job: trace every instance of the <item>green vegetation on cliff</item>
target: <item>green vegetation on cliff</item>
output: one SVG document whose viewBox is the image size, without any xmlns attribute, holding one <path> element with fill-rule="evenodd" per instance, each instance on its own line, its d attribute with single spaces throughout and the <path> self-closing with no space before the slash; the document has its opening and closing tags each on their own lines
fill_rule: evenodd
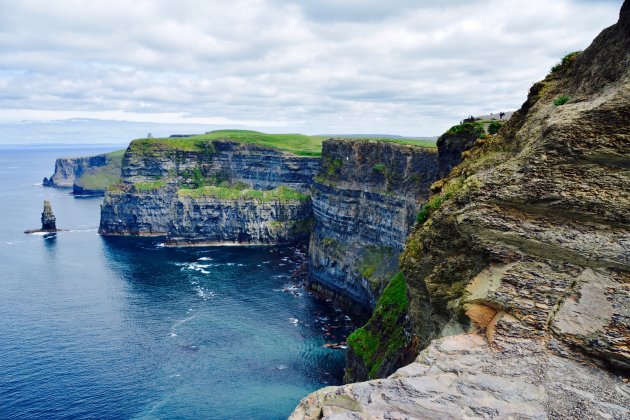
<svg viewBox="0 0 630 420">
<path fill-rule="evenodd" d="M 552 67 L 551 73 L 565 73 L 573 64 L 581 52 L 582 51 L 576 51 L 568 54 L 564 56 L 560 62 Z"/>
<path fill-rule="evenodd" d="M 299 134 L 269 134 L 255 131 L 243 130 L 219 130 L 204 134 L 186 137 L 137 139 L 132 142 L 131 148 L 144 148 L 148 150 L 153 148 L 164 149 L 169 149 L 189 151 L 203 151 L 212 140 L 229 140 L 246 144 L 251 144 L 269 147 L 301 156 L 320 156 L 324 137 L 318 136 L 310 136 Z"/>
<path fill-rule="evenodd" d="M 348 338 L 348 343 L 354 353 L 363 360 L 371 379 L 378 377 L 384 359 L 388 359 L 404 348 L 406 341 L 404 328 L 409 302 L 407 295 L 407 285 L 403 275 L 400 271 L 393 278 L 382 294 L 370 319 L 366 325 L 354 331 Z"/>
<path fill-rule="evenodd" d="M 93 168 L 87 171 L 75 181 L 76 184 L 85 190 L 96 191 L 105 191 L 108 187 L 118 183 L 121 178 L 121 172 L 122 160 L 125 150 L 120 150 L 106 154 L 107 164 L 104 166 Z"/>
<path fill-rule="evenodd" d="M 130 149 L 149 153 L 155 150 L 206 151 L 214 153 L 210 142 L 214 140 L 228 140 L 246 144 L 251 144 L 268 147 L 300 156 L 310 156 L 317 157 L 322 155 L 322 142 L 328 137 L 320 136 L 311 136 L 300 134 L 271 134 L 248 130 L 216 130 L 208 133 L 186 137 L 152 138 L 138 139 L 131 142 Z M 425 147 L 435 147 L 435 141 L 423 139 L 403 139 L 382 137 L 348 137 L 348 141 L 359 139 L 363 140 L 386 141 L 401 144 L 413 145 Z"/>
<path fill-rule="evenodd" d="M 446 134 L 476 133 L 477 138 L 482 138 L 485 134 L 484 125 L 484 121 L 477 121 L 473 122 L 465 122 L 461 124 L 456 125 L 447 130 Z"/>
<path fill-rule="evenodd" d="M 158 189 L 163 187 L 167 184 L 164 180 L 158 179 L 157 180 L 144 182 L 138 182 L 134 184 L 134 186 L 137 190 L 142 191 L 148 191 Z"/>
<path fill-rule="evenodd" d="M 285 186 L 281 186 L 272 190 L 256 190 L 241 184 L 233 186 L 206 186 L 194 189 L 182 189 L 178 190 L 178 195 L 182 197 L 187 197 L 198 198 L 207 197 L 228 200 L 255 200 L 263 202 L 267 202 L 278 201 L 282 202 L 295 201 L 305 201 L 309 199 L 309 195 L 303 194 Z"/>
</svg>

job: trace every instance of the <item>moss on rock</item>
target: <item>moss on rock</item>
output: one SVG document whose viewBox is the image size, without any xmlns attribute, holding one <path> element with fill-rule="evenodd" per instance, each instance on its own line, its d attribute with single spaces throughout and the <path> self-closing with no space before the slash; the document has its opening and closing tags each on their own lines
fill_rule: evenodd
<svg viewBox="0 0 630 420">
<path fill-rule="evenodd" d="M 387 375 L 401 365 L 401 355 L 405 352 L 409 339 L 405 329 L 407 322 L 407 312 L 409 305 L 407 294 L 407 285 L 403 275 L 400 271 L 392 279 L 380 298 L 370 320 L 366 325 L 354 331 L 348 338 L 348 342 L 351 354 L 348 359 L 354 358 L 355 362 L 363 363 L 363 366 L 349 366 L 346 372 L 346 382 L 352 381 L 379 378 Z M 367 372 L 367 377 L 363 378 L 360 372 Z"/>
</svg>

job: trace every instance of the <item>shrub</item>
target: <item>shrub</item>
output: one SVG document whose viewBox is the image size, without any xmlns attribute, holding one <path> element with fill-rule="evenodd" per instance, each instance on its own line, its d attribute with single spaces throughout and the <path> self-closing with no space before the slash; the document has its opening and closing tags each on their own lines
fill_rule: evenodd
<svg viewBox="0 0 630 420">
<path fill-rule="evenodd" d="M 450 198 L 451 194 L 449 193 L 444 196 L 444 197 L 440 195 L 432 197 L 427 203 L 423 205 L 423 206 L 416 216 L 416 222 L 419 224 L 423 224 L 430 216 L 434 212 L 441 207 L 441 206 L 446 200 Z"/>
<path fill-rule="evenodd" d="M 373 171 L 381 173 L 385 173 L 384 172 L 386 168 L 385 164 L 381 163 L 378 163 L 373 166 Z"/>
<path fill-rule="evenodd" d="M 560 96 L 555 99 L 554 98 L 553 104 L 556 106 L 561 106 L 565 104 L 571 99 L 569 96 L 563 95 L 561 96 Z"/>
<path fill-rule="evenodd" d="M 575 61 L 577 57 L 582 51 L 576 51 L 568 54 L 564 56 L 560 62 L 552 67 L 551 73 L 563 73 L 567 71 L 572 65 Z"/>
<path fill-rule="evenodd" d="M 497 133 L 499 133 L 498 132 L 502 125 L 502 123 L 498 121 L 493 121 L 489 124 L 488 129 L 488 133 L 493 135 Z"/>
<path fill-rule="evenodd" d="M 485 134 L 482 122 L 463 122 L 464 123 L 451 127 L 447 132 L 447 134 L 474 133 L 477 138 L 482 138 Z"/>
</svg>

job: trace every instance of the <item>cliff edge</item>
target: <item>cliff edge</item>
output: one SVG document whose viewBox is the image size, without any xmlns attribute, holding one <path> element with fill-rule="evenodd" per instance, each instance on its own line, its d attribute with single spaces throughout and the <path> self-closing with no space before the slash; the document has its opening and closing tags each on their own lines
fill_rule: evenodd
<svg viewBox="0 0 630 420">
<path fill-rule="evenodd" d="M 584 52 L 568 55 L 544 80 L 533 85 L 526 102 L 498 134 L 478 140 L 447 178 L 436 183 L 421 223 L 410 235 L 401 259 L 402 272 L 407 282 L 408 318 L 412 331 L 424 348 L 414 362 L 385 379 L 322 389 L 303 399 L 291 418 L 629 418 L 630 388 L 627 381 L 630 368 L 630 101 L 630 1 L 624 1 L 618 23 L 604 30 Z"/>
</svg>

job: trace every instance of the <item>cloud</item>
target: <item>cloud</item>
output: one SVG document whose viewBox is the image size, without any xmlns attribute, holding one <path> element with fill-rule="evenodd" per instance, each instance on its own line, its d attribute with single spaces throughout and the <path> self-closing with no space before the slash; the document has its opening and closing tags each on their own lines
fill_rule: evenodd
<svg viewBox="0 0 630 420">
<path fill-rule="evenodd" d="M 59 0 L 45 5 L 36 0 L 0 1 L 0 122 L 82 117 L 152 122 L 159 121 L 192 122 L 308 132 L 374 132 L 414 135 L 437 135 L 466 115 L 519 108 L 531 83 L 543 77 L 557 60 L 567 52 L 585 48 L 599 31 L 615 22 L 622 1 L 545 0 L 483 1 L 350 0 L 342 2 L 330 0 L 249 0 L 179 1 Z"/>
</svg>

